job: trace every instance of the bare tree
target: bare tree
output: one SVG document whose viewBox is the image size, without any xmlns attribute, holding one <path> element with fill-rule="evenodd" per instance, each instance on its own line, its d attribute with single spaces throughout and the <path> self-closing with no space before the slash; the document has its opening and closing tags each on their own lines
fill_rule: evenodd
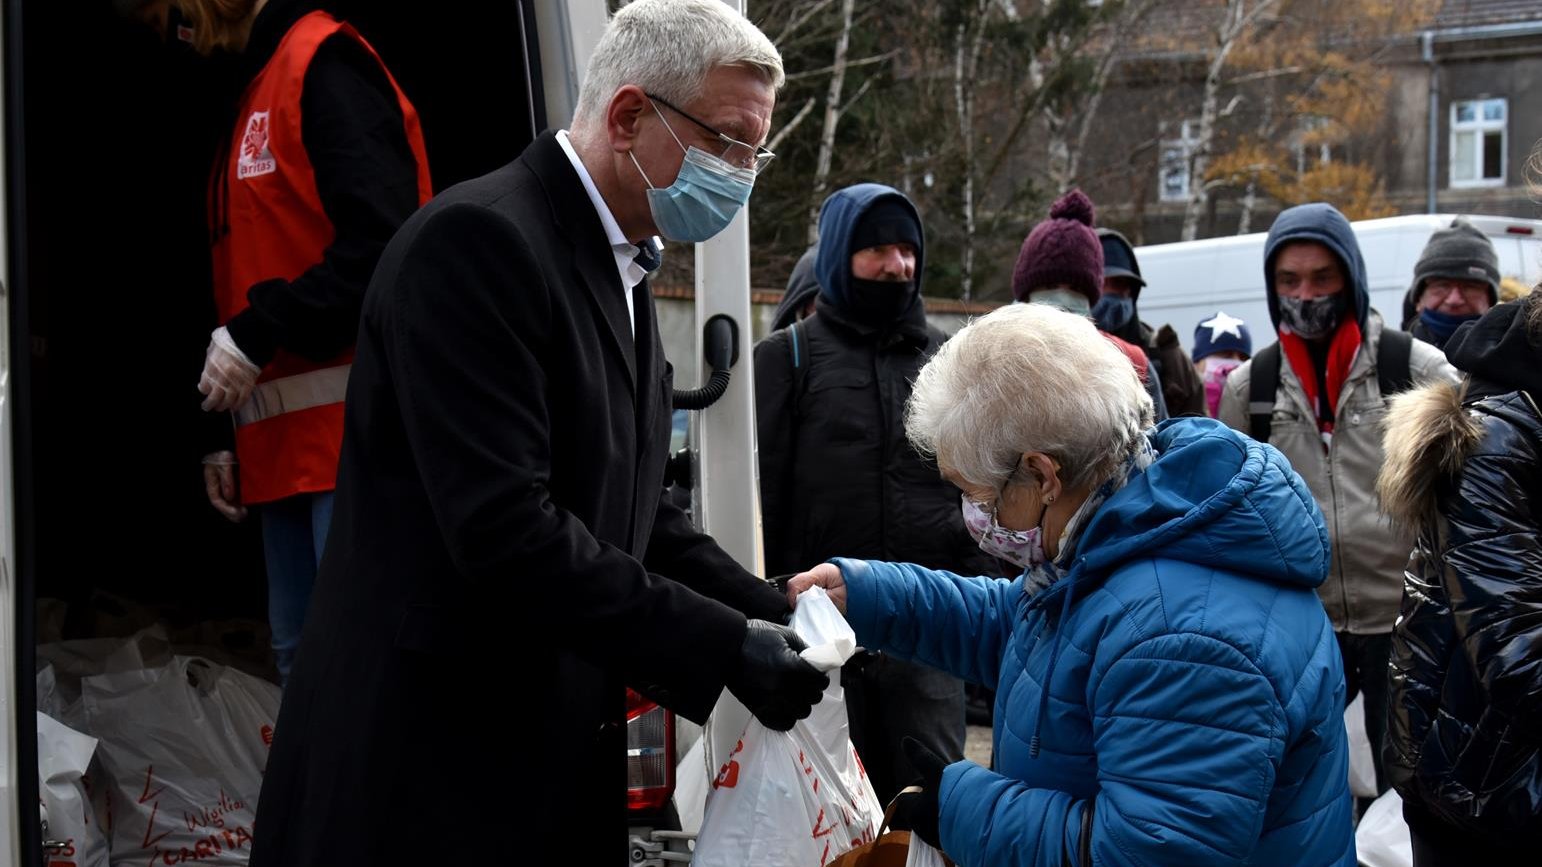
<svg viewBox="0 0 1542 867">
<path fill-rule="evenodd" d="M 962 213 L 964 228 L 960 286 L 962 300 L 971 300 L 973 292 L 974 262 L 976 231 L 975 170 L 975 93 L 977 72 L 986 32 L 986 18 L 990 11 L 992 0 L 977 0 L 968 17 L 956 25 L 954 37 L 954 88 L 955 108 L 963 153 Z"/>
<path fill-rule="evenodd" d="M 1264 13 L 1275 7 L 1280 0 L 1227 0 L 1224 15 L 1214 32 L 1215 42 L 1210 56 L 1205 79 L 1197 135 L 1189 158 L 1191 187 L 1183 222 L 1181 240 L 1194 240 L 1197 236 L 1200 217 L 1208 205 L 1212 188 L 1204 181 L 1216 136 L 1218 121 L 1237 105 L 1236 101 L 1231 102 L 1223 112 L 1220 101 L 1228 59 Z"/>
<path fill-rule="evenodd" d="M 1097 62 L 1090 84 L 1081 95 L 1086 101 L 1072 100 L 1062 107 L 1045 107 L 1044 113 L 1048 134 L 1048 153 L 1047 173 L 1052 187 L 1058 192 L 1065 192 L 1078 182 L 1081 166 L 1107 85 L 1129 34 L 1144 21 L 1157 4 L 1157 0 L 1133 0 L 1122 5 L 1112 19 L 1089 33 L 1087 43 L 1094 45 Z M 1063 57 L 1077 48 L 1069 34 L 1058 34 L 1054 41 L 1058 54 Z M 1042 69 L 1033 73 L 1042 87 Z"/>
<path fill-rule="evenodd" d="M 818 223 L 819 207 L 825 195 L 835 148 L 835 137 L 843 110 L 841 100 L 848 63 L 848 55 L 855 0 L 842 0 L 842 23 L 836 41 L 828 91 L 826 95 L 824 117 L 812 188 L 812 201 L 808 212 L 806 242 L 811 246 L 818 242 Z"/>
</svg>

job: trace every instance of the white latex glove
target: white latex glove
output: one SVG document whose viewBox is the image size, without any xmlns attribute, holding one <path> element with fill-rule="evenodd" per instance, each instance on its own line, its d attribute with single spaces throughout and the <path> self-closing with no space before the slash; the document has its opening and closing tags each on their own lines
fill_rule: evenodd
<svg viewBox="0 0 1542 867">
<path fill-rule="evenodd" d="M 204 477 L 207 495 L 212 506 L 230 521 L 238 523 L 246 517 L 248 511 L 237 502 L 235 474 L 236 458 L 232 451 L 220 451 L 207 455 L 203 460 Z"/>
<path fill-rule="evenodd" d="M 261 370 L 237 346 L 225 327 L 221 326 L 213 331 L 210 344 L 206 352 L 206 362 L 199 381 L 198 391 L 206 396 L 200 407 L 205 411 L 234 411 L 243 406 L 251 394 Z"/>
</svg>

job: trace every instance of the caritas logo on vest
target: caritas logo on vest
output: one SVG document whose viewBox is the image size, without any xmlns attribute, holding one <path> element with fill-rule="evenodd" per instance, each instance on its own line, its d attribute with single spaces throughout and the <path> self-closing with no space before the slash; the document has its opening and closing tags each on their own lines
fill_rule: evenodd
<svg viewBox="0 0 1542 867">
<path fill-rule="evenodd" d="M 269 111 L 254 111 L 249 118 L 241 144 L 238 158 L 237 175 L 238 179 L 247 179 L 275 172 L 277 168 L 276 161 L 269 147 Z"/>
</svg>

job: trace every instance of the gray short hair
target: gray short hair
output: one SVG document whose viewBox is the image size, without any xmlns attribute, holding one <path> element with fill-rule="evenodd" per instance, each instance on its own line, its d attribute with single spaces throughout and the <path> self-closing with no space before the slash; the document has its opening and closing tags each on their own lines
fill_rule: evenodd
<svg viewBox="0 0 1542 867">
<path fill-rule="evenodd" d="M 574 126 L 599 125 L 610 100 L 621 87 L 631 83 L 676 105 L 686 106 L 700 95 L 707 75 L 718 66 L 742 66 L 760 71 L 771 87 L 779 89 L 785 80 L 781 56 L 766 34 L 721 0 L 635 0 L 621 8 L 610 21 L 589 62 L 575 114 Z"/>
<path fill-rule="evenodd" d="M 906 409 L 906 429 L 911 442 L 922 454 L 933 455 L 968 483 L 1000 489 L 1014 472 L 1024 452 L 1041 451 L 1053 456 L 1063 467 L 1062 483 L 1071 488 L 1100 483 L 1131 453 L 1153 417 L 1153 405 L 1128 358 L 1085 318 L 1040 304 L 1009 304 L 970 324 L 945 343 L 919 374 Z"/>
</svg>

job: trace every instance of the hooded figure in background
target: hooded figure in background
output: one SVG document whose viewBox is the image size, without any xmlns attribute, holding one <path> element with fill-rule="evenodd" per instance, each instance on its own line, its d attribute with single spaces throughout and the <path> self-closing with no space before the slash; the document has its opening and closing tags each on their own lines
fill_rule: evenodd
<svg viewBox="0 0 1542 867">
<path fill-rule="evenodd" d="M 819 283 L 814 271 L 818 248 L 817 244 L 804 252 L 792 269 L 784 295 L 774 312 L 770 327 L 771 331 L 779 330 L 812 315 L 816 298 L 819 294 Z"/>
<path fill-rule="evenodd" d="M 1317 589 L 1334 629 L 1343 661 L 1348 701 L 1364 690 L 1367 734 L 1374 754 L 1378 791 L 1387 787 L 1380 754 L 1386 723 L 1390 637 L 1402 592 L 1402 572 L 1413 542 L 1409 533 L 1391 527 L 1378 515 L 1374 485 L 1385 459 L 1381 435 L 1387 412 L 1384 394 L 1391 382 L 1382 376 L 1383 344 L 1404 343 L 1406 375 L 1411 383 L 1456 380 L 1456 372 L 1436 348 L 1383 326 L 1381 315 L 1371 308 L 1365 263 L 1349 220 L 1329 203 L 1314 203 L 1286 209 L 1272 225 L 1265 246 L 1264 272 L 1267 307 L 1280 341 L 1258 352 L 1228 375 L 1220 401 L 1218 419 L 1280 450 L 1310 489 L 1327 520 L 1333 548 L 1326 581 Z M 1255 376 L 1272 400 L 1263 400 L 1252 389 Z"/>
<path fill-rule="evenodd" d="M 755 348 L 757 415 L 765 552 L 768 574 L 795 573 L 835 556 L 851 555 L 906 560 L 969 575 L 996 574 L 1001 567 L 975 544 L 964 527 L 956 490 L 940 478 L 936 465 L 917 454 L 905 436 L 904 411 L 915 377 L 947 337 L 927 323 L 919 290 L 925 254 L 922 224 L 913 203 L 892 187 L 868 183 L 837 190 L 822 206 L 815 270 L 820 288 L 814 315 L 771 334 Z M 880 798 L 887 801 L 916 776 L 900 745 L 904 736 L 917 738 L 938 754 L 961 759 L 964 742 L 963 683 L 954 677 L 881 654 L 860 654 L 843 671 L 852 737 Z"/>
<path fill-rule="evenodd" d="M 1175 331 L 1169 324 L 1156 328 L 1141 320 L 1138 309 L 1139 296 L 1146 285 L 1132 246 L 1122 234 L 1112 229 L 1098 227 L 1097 234 L 1105 258 L 1100 298 L 1093 305 L 1091 313 L 1099 328 L 1141 348 L 1158 372 L 1167 411 L 1173 416 L 1205 416 L 1205 385 L 1193 369 Z"/>
<path fill-rule="evenodd" d="M 1458 216 L 1450 226 L 1432 234 L 1416 265 L 1414 281 L 1404 298 L 1402 329 L 1441 349 L 1463 323 L 1476 320 L 1498 302 L 1500 278 L 1497 252 L 1489 238 L 1463 218 Z"/>
</svg>

